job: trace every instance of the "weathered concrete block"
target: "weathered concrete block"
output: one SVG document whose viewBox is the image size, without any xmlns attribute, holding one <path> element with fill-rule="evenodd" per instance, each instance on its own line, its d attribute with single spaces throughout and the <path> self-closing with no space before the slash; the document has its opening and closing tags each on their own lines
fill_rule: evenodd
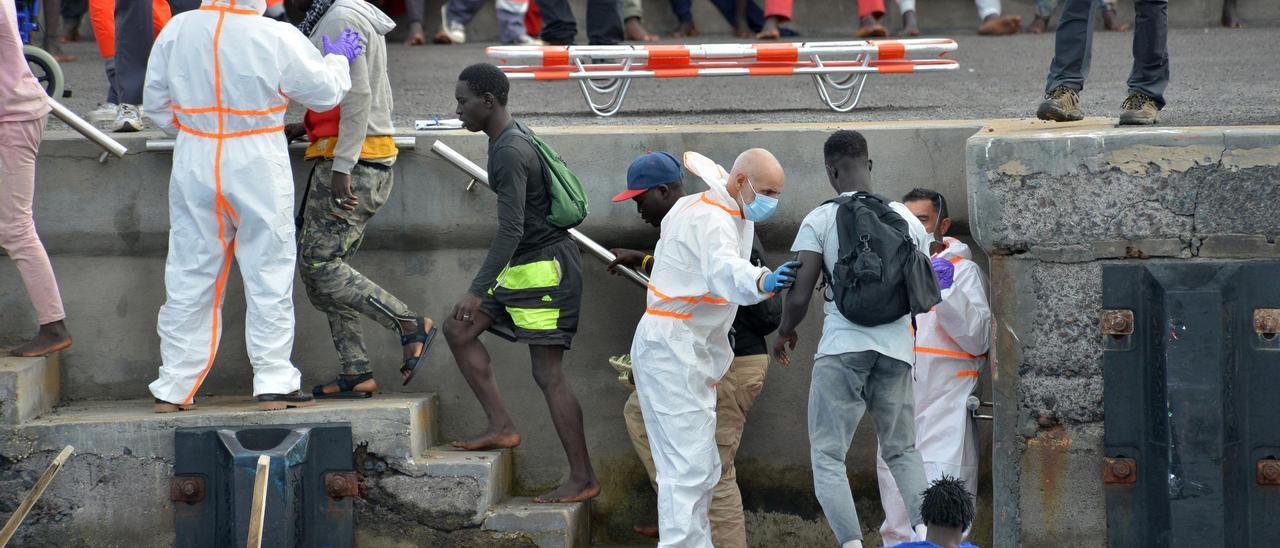
<svg viewBox="0 0 1280 548">
<path fill-rule="evenodd" d="M 0 357 L 0 425 L 14 425 L 33 419 L 53 409 L 60 399 L 60 371 L 58 353 L 51 356 L 36 358 Z"/>
<path fill-rule="evenodd" d="M 378 491 L 373 497 L 376 502 L 397 508 L 417 522 L 437 529 L 449 531 L 481 525 L 485 520 L 491 507 L 505 499 L 510 488 L 511 476 L 511 451 L 462 451 L 445 448 L 434 448 L 413 459 L 391 466 L 391 473 L 383 475 L 376 480 Z"/>
<path fill-rule="evenodd" d="M 540 548 L 575 548 L 590 546 L 590 514 L 585 503 L 557 504 L 543 504 L 533 503 L 531 499 L 522 498 L 509 501 L 494 508 L 484 523 L 483 529 L 489 531 L 521 533 L 526 534 Z"/>
<path fill-rule="evenodd" d="M 171 461 L 174 457 L 173 430 L 180 427 L 344 422 L 351 422 L 354 441 L 358 444 L 368 444 L 367 450 L 388 459 L 407 460 L 424 451 L 435 440 L 436 402 L 434 394 L 413 396 L 381 396 L 370 400 L 326 401 L 312 407 L 279 412 L 261 412 L 251 400 L 243 398 L 215 397 L 198 399 L 198 410 L 166 414 L 154 414 L 151 400 L 99 401 L 76 402 L 44 416 L 1 432 L 0 454 L 10 458 L 22 458 L 37 452 L 58 450 L 68 444 L 74 445 L 79 453 L 109 456 L 128 454 Z"/>
<path fill-rule="evenodd" d="M 1072 546 L 1102 547 L 1107 545 L 1105 503 L 1101 478 L 1103 431 L 1101 423 L 1047 428 L 1026 441 L 1021 460 L 1022 477 L 1021 482 L 1021 547 L 1061 546 L 1066 538 Z"/>
<path fill-rule="evenodd" d="M 79 402 L 16 426 L 0 429 L 0 511 L 9 511 L 16 505 L 8 499 L 30 486 L 55 452 L 70 443 L 78 450 L 37 507 L 35 522 L 29 520 L 22 530 L 33 546 L 115 546 L 130 547 L 173 546 L 173 507 L 167 494 L 174 456 L 174 428 L 192 426 L 350 422 L 355 442 L 385 466 L 407 461 L 435 438 L 435 395 L 415 396 L 381 396 L 365 401 L 323 402 L 312 408 L 275 412 L 259 412 L 251 401 L 241 398 L 210 398 L 199 400 L 199 410 L 162 415 L 152 413 L 152 401 Z"/>
<path fill-rule="evenodd" d="M 1186 128 L 1174 130 L 1142 130 L 1110 128 L 1107 124 L 1094 121 L 1051 129 L 1034 123 L 1001 125 L 996 131 L 982 131 L 968 140 L 968 169 L 974 237 L 987 249 L 996 253 L 1108 243 L 1097 257 L 1176 257 L 1197 255 L 1199 240 L 1226 234 L 1259 234 L 1273 238 L 1280 233 L 1280 219 L 1269 205 L 1280 199 L 1280 128 L 1243 131 L 1232 128 Z M 1235 246 L 1238 258 L 1251 258 L 1258 250 Z M 1061 263 L 1082 259 L 1084 254 L 1067 252 Z M 1045 260 L 1055 260 L 1051 251 Z"/>
</svg>

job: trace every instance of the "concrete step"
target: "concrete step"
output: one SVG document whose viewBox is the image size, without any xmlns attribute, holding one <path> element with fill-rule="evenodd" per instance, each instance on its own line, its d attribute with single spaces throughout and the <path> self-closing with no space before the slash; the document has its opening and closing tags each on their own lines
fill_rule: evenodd
<svg viewBox="0 0 1280 548">
<path fill-rule="evenodd" d="M 33 419 L 53 409 L 60 399 L 60 371 L 58 353 L 51 356 L 36 358 L 0 357 L 0 425 L 8 425 L 19 424 Z"/>
<path fill-rule="evenodd" d="M 532 498 L 518 497 L 505 502 L 494 507 L 483 524 L 483 530 L 504 533 L 513 533 L 533 542 L 540 548 L 568 548 L 585 547 L 590 545 L 590 511 L 588 503 L 547 504 L 533 503 Z"/>
<path fill-rule="evenodd" d="M 376 486 L 370 496 L 376 504 L 403 508 L 409 513 L 416 516 L 418 521 L 440 530 L 454 530 L 482 525 L 491 508 L 506 499 L 511 485 L 512 469 L 512 455 L 510 450 L 492 451 L 462 451 L 447 447 L 434 447 L 423 452 L 417 457 L 395 467 L 394 473 L 375 478 Z"/>
<path fill-rule="evenodd" d="M 211 397 L 198 400 L 199 410 L 155 415 L 151 399 L 119 401 L 79 401 L 14 426 L 0 426 L 0 503 L 17 504 L 5 494 L 26 490 L 56 451 L 69 444 L 77 451 L 50 487 L 37 511 L 19 533 L 14 545 L 163 547 L 174 545 L 174 508 L 169 493 L 174 461 L 174 430 L 178 427 L 259 425 L 350 422 L 363 470 L 386 476 L 411 464 L 435 443 L 437 428 L 437 397 L 433 394 L 382 395 L 366 400 L 322 401 L 313 407 L 273 412 L 258 411 L 253 399 L 242 397 Z"/>
<path fill-rule="evenodd" d="M 0 440 L 0 454 L 15 456 L 60 449 L 67 444 L 75 445 L 78 454 L 128 455 L 172 461 L 175 427 L 260 425 L 343 422 L 351 423 L 355 443 L 367 445 L 367 451 L 390 461 L 409 461 L 435 443 L 437 428 L 437 397 L 433 394 L 420 395 L 385 395 L 363 400 L 321 401 L 312 407 L 272 412 L 259 411 L 253 399 L 242 397 L 210 397 L 197 400 L 198 408 L 191 411 L 163 414 L 153 413 L 153 400 L 78 401 L 17 425 Z"/>
</svg>

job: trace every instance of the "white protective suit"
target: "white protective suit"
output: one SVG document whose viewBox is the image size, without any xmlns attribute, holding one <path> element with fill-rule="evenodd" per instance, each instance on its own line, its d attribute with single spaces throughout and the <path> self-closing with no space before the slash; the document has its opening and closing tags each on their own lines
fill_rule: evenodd
<svg viewBox="0 0 1280 548">
<path fill-rule="evenodd" d="M 293 285 L 296 251 L 294 218 L 294 185 L 282 122 L 289 98 L 316 110 L 328 110 L 339 104 L 350 86 L 347 58 L 337 55 L 323 56 L 294 26 L 263 17 L 264 0 L 205 0 L 200 8 L 173 17 L 156 39 L 149 59 L 144 92 L 144 112 L 159 128 L 176 137 L 169 190 L 170 230 L 165 275 L 167 298 L 157 318 L 163 364 L 150 389 L 156 398 L 175 404 L 190 403 L 213 363 L 222 327 L 220 312 L 233 255 L 239 265 L 247 299 L 246 340 L 249 359 L 254 371 L 254 394 L 293 392 L 300 387 L 301 374 L 290 362 L 294 331 Z"/>
<path fill-rule="evenodd" d="M 933 256 L 951 261 L 955 268 L 952 288 L 943 291 L 943 301 L 928 313 L 916 316 L 916 336 L 914 376 L 916 447 L 922 457 L 927 481 L 931 482 L 945 475 L 963 480 L 972 494 L 977 495 L 977 471 L 978 459 L 974 423 L 966 406 L 968 398 L 977 385 L 979 373 L 986 362 L 989 347 L 991 314 L 988 302 L 985 276 L 977 264 L 972 261 L 969 246 L 953 238 L 944 238 L 945 249 Z M 877 451 L 877 475 L 886 519 L 880 529 L 884 544 L 889 545 L 911 541 L 912 529 L 906 507 L 888 467 Z"/>
<path fill-rule="evenodd" d="M 684 167 L 704 180 L 711 190 L 681 198 L 661 222 L 661 237 L 656 247 L 645 315 L 637 326 L 631 350 L 636 388 L 655 461 L 661 546 L 689 548 L 712 547 L 708 514 L 712 491 L 722 474 L 715 439 L 716 384 L 734 360 L 727 336 L 739 305 L 754 305 L 768 297 L 757 288 L 757 280 L 770 270 L 749 263 L 755 224 L 743 219 L 735 200 L 726 192 L 727 172 L 699 153 L 685 152 Z"/>
</svg>

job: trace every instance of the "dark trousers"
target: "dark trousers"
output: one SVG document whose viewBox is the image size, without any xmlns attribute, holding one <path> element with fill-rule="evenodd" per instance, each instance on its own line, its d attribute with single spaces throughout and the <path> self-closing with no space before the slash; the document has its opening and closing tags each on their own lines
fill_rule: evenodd
<svg viewBox="0 0 1280 548">
<path fill-rule="evenodd" d="M 116 52 L 114 58 L 115 72 L 113 82 L 114 94 L 120 104 L 141 105 L 143 98 L 143 90 L 147 65 L 154 39 L 151 3 L 149 0 L 117 0 L 114 11 Z"/>
<path fill-rule="evenodd" d="M 623 28 L 618 0 L 588 0 L 587 11 L 587 30 L 590 45 L 615 45 L 623 40 Z M 536 0 L 544 21 L 541 37 L 546 43 L 554 45 L 573 45 L 577 34 L 577 22 L 569 4 L 569 0 Z"/>
<path fill-rule="evenodd" d="M 747 20 L 748 28 L 754 32 L 760 32 L 765 18 L 764 11 L 758 3 L 753 1 L 747 3 Z M 711 2 L 732 26 L 736 21 L 736 0 L 711 0 Z M 682 23 L 692 20 L 691 8 L 692 0 L 671 0 L 672 10 Z M 795 32 L 788 28 L 783 28 L 782 36 L 796 36 Z"/>
<path fill-rule="evenodd" d="M 1132 49 L 1133 65 L 1128 81 L 1129 90 L 1151 97 L 1161 109 L 1166 104 L 1163 95 L 1170 75 L 1167 45 L 1167 14 L 1168 0 L 1135 0 L 1136 17 Z M 1082 90 L 1089 71 L 1094 21 L 1096 10 L 1092 9 L 1095 0 L 1067 0 L 1063 9 L 1062 19 L 1056 32 L 1055 55 L 1050 67 L 1047 79 L 1046 93 L 1060 86 L 1078 91 Z"/>
</svg>

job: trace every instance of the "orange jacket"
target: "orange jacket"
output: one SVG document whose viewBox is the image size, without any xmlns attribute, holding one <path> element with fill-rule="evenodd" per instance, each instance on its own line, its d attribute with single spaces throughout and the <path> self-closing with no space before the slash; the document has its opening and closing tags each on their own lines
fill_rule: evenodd
<svg viewBox="0 0 1280 548">
<path fill-rule="evenodd" d="M 115 24 L 114 20 L 115 0 L 89 0 L 89 7 L 90 20 L 94 35 L 102 58 L 115 57 Z M 153 36 L 158 35 L 164 26 L 171 18 L 170 6 L 167 0 L 152 0 Z"/>
</svg>

